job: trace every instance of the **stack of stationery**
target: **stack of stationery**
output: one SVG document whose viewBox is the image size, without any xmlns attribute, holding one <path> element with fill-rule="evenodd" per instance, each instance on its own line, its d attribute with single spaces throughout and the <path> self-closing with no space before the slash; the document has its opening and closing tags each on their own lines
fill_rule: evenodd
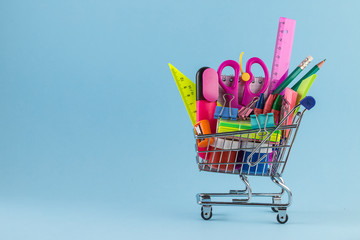
<svg viewBox="0 0 360 240">
<path fill-rule="evenodd" d="M 170 64 L 169 65 L 180 93 L 189 115 L 196 135 L 201 135 L 248 130 L 260 130 L 256 133 L 242 134 L 235 134 L 239 141 L 246 141 L 250 139 L 259 142 L 263 140 L 271 130 L 280 124 L 285 125 L 292 125 L 298 103 L 305 97 L 317 76 L 316 74 L 324 64 L 325 60 L 318 63 L 291 87 L 290 86 L 303 71 L 312 61 L 313 57 L 309 55 L 289 74 L 289 70 L 296 20 L 280 18 L 279 23 L 272 66 L 270 75 L 266 63 L 256 56 L 248 59 L 244 69 L 242 63 L 243 52 L 240 56 L 239 62 L 232 60 L 223 61 L 216 70 L 209 67 L 201 67 L 196 74 L 196 85 L 183 74 Z M 208 140 L 197 140 L 197 148 L 202 152 L 199 157 L 206 158 L 210 155 L 216 163 L 221 163 L 223 157 L 205 152 L 211 148 L 219 148 L 215 138 L 208 138 Z M 281 139 L 288 136 L 289 130 L 272 132 L 269 141 L 273 144 L 278 144 Z M 259 64 L 263 72 L 263 76 L 255 77 L 252 72 L 253 64 Z M 225 67 L 234 69 L 234 75 L 226 75 L 222 73 Z M 229 159 L 236 162 L 236 158 L 230 151 Z M 226 144 L 226 138 L 223 143 Z"/>
</svg>

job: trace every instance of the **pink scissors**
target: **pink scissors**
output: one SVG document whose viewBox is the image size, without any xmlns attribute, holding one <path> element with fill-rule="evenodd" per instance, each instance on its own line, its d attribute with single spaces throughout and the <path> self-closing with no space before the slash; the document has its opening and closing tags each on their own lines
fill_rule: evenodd
<svg viewBox="0 0 360 240">
<path fill-rule="evenodd" d="M 241 70 L 241 66 L 236 61 L 232 60 L 227 60 L 222 63 L 217 70 L 219 82 L 220 85 L 229 96 L 226 102 L 229 103 L 230 107 L 239 109 L 250 104 L 255 97 L 259 97 L 261 93 L 264 93 L 268 87 L 269 83 L 269 73 L 267 68 L 264 62 L 260 58 L 254 57 L 249 59 L 246 65 L 246 72 L 241 74 L 241 79 L 246 82 L 245 84 L 243 97 L 240 105 L 239 103 L 238 94 L 238 83 L 239 75 Z M 255 93 L 251 92 L 250 85 L 254 78 L 253 74 L 251 72 L 251 66 L 256 63 L 259 64 L 262 68 L 265 74 L 264 82 L 263 86 L 259 92 Z M 234 79 L 232 85 L 228 86 L 222 81 L 221 74 L 223 69 L 228 66 L 234 69 L 235 73 Z M 233 95 L 235 100 L 230 101 L 232 98 Z"/>
<path fill-rule="evenodd" d="M 269 83 L 269 73 L 267 68 L 265 64 L 260 58 L 255 57 L 248 59 L 246 66 L 246 72 L 242 74 L 241 79 L 244 81 L 246 81 L 244 91 L 243 97 L 241 102 L 243 106 L 247 106 L 255 97 L 259 97 L 261 93 L 263 93 L 267 90 Z M 251 92 L 250 87 L 250 85 L 254 79 L 254 77 L 251 71 L 252 64 L 256 64 L 255 63 L 260 65 L 263 70 L 265 75 L 264 79 L 264 83 L 262 87 L 259 92 L 255 93 Z M 249 77 L 247 77 L 247 74 L 249 74 Z"/>
<path fill-rule="evenodd" d="M 240 108 L 241 106 L 238 102 L 238 84 L 240 69 L 240 64 L 233 60 L 225 60 L 219 67 L 217 71 L 219 84 L 223 89 L 227 95 L 226 96 L 225 103 L 228 103 L 230 108 Z M 235 75 L 233 80 L 231 86 L 227 86 L 222 80 L 221 74 L 223 69 L 228 66 L 231 67 L 235 70 Z"/>
</svg>

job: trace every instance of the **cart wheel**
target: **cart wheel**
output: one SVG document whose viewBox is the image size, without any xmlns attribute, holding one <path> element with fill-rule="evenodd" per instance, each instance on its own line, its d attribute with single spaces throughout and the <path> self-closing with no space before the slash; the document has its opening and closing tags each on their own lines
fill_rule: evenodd
<svg viewBox="0 0 360 240">
<path fill-rule="evenodd" d="M 212 216 L 212 207 L 207 207 L 205 208 L 210 208 L 210 211 L 206 210 L 208 211 L 205 210 L 204 212 L 204 208 L 202 205 L 201 210 L 201 217 L 205 220 L 210 220 Z"/>
<path fill-rule="evenodd" d="M 280 214 L 278 214 L 277 217 L 277 221 L 282 224 L 285 224 L 288 220 L 288 216 L 286 213 L 285 217 L 280 217 Z"/>
<path fill-rule="evenodd" d="M 271 208 L 273 212 L 278 212 L 278 209 L 274 207 L 271 207 Z"/>
</svg>

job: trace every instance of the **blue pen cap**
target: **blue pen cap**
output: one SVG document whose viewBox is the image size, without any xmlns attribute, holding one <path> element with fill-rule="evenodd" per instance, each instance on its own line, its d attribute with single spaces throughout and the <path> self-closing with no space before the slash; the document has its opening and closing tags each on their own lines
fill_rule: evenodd
<svg viewBox="0 0 360 240">
<path fill-rule="evenodd" d="M 256 103 L 255 108 L 262 109 L 264 108 L 265 102 L 264 97 L 264 93 L 261 93 L 257 102 Z"/>
<path fill-rule="evenodd" d="M 316 103 L 315 99 L 311 96 L 307 96 L 301 100 L 300 103 L 303 106 L 308 110 L 312 109 L 315 105 Z"/>
</svg>

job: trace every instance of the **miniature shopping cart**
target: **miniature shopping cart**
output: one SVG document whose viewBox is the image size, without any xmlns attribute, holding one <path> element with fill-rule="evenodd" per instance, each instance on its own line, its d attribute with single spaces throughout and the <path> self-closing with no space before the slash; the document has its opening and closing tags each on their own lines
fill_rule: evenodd
<svg viewBox="0 0 360 240">
<path fill-rule="evenodd" d="M 211 134 L 201 135 L 195 135 L 196 142 L 207 140 L 207 147 L 199 147 L 196 143 L 196 159 L 200 171 L 204 171 L 239 175 L 245 186 L 245 190 L 230 190 L 229 193 L 201 193 L 197 194 L 197 201 L 201 208 L 201 215 L 203 219 L 208 220 L 212 217 L 212 206 L 259 206 L 270 207 L 274 212 L 278 212 L 277 219 L 278 223 L 285 223 L 289 220 L 286 211 L 292 200 L 292 194 L 289 188 L 285 184 L 282 178 L 283 173 L 304 113 L 315 105 L 315 99 L 311 97 L 305 97 L 299 104 L 289 111 L 285 113 L 283 118 L 277 126 L 272 128 L 263 128 Z M 277 193 L 253 193 L 247 176 L 263 176 L 270 177 L 273 182 L 282 189 Z M 252 200 L 260 197 L 269 200 L 266 202 L 257 202 Z M 290 116 L 294 116 L 292 124 L 286 126 L 285 124 Z M 285 193 L 287 194 L 287 202 L 282 201 Z M 298 111 L 301 106 L 304 106 L 304 110 Z M 220 198 L 221 200 L 212 200 Z"/>
</svg>

